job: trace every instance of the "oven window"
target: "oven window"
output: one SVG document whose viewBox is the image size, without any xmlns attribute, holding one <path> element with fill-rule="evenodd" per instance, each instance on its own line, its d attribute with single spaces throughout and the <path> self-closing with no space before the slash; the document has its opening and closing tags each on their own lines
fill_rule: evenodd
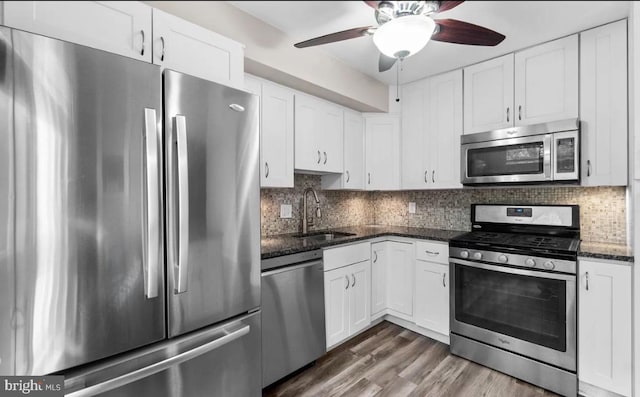
<svg viewBox="0 0 640 397">
<path fill-rule="evenodd" d="M 503 334 L 560 351 L 566 351 L 566 281 L 511 274 L 459 265 L 455 265 L 455 317 L 458 321 Z"/>
<path fill-rule="evenodd" d="M 467 152 L 467 173 L 469 177 L 495 176 L 504 175 L 544 174 L 544 143 L 541 141 L 514 145 L 508 145 L 484 148 L 470 149 Z"/>
</svg>

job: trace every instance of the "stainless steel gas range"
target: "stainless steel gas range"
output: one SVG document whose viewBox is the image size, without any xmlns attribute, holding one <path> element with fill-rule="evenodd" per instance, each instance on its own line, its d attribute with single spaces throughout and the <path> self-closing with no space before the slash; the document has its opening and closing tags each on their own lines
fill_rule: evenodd
<svg viewBox="0 0 640 397">
<path fill-rule="evenodd" d="M 450 303 L 451 352 L 560 394 L 575 396 L 577 392 L 576 361 L 576 272 L 579 241 L 579 206 L 495 205 L 472 205 L 472 231 L 450 241 L 450 272 L 451 276 Z"/>
</svg>

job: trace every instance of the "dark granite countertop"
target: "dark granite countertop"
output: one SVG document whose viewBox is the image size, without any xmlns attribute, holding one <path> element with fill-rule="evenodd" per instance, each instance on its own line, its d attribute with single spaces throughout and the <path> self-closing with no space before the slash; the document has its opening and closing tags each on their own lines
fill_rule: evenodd
<svg viewBox="0 0 640 397">
<path fill-rule="evenodd" d="M 301 239 L 294 237 L 297 233 L 293 234 L 287 234 L 265 237 L 261 238 L 261 255 L 262 259 L 266 259 L 286 255 L 342 244 L 384 236 L 393 236 L 449 242 L 449 240 L 466 232 L 461 231 L 395 226 L 372 225 L 331 228 L 330 231 L 350 233 L 355 234 L 352 236 L 341 237 L 333 240 L 318 242 L 306 242 Z M 321 232 L 317 230 L 314 230 L 309 233 Z"/>
<path fill-rule="evenodd" d="M 603 259 L 622 261 L 629 262 L 634 262 L 634 257 L 631 248 L 626 245 L 613 244 L 582 241 L 579 248 L 578 256 L 581 257 Z"/>
</svg>

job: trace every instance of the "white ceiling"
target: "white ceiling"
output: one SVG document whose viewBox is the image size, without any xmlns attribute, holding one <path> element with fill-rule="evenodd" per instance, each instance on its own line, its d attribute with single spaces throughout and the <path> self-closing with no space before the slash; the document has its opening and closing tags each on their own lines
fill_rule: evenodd
<svg viewBox="0 0 640 397">
<path fill-rule="evenodd" d="M 483 26 L 504 34 L 507 38 L 496 47 L 480 47 L 431 41 L 421 52 L 405 60 L 400 75 L 401 84 L 475 63 L 606 23 L 627 17 L 629 10 L 629 1 L 468 1 L 433 18 L 453 18 Z M 377 26 L 374 16 L 374 10 L 361 1 L 228 1 L 234 6 L 279 29 L 291 37 L 291 44 L 326 34 L 361 26 Z M 355 68 L 383 82 L 392 85 L 396 83 L 396 67 L 384 73 L 378 72 L 378 52 L 370 36 L 323 45 L 323 49 Z M 306 49 L 299 49 L 301 57 Z"/>
</svg>

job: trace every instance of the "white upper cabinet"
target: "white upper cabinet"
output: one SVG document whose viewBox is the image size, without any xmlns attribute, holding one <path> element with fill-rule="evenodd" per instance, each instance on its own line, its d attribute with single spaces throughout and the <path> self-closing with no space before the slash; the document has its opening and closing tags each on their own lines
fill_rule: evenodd
<svg viewBox="0 0 640 397">
<path fill-rule="evenodd" d="M 244 49 L 243 45 L 221 35 L 157 9 L 153 9 L 153 63 L 163 67 L 240 89 L 244 89 Z"/>
<path fill-rule="evenodd" d="M 513 125 L 514 108 L 513 104 L 514 82 L 514 54 L 507 55 L 464 68 L 464 133 L 471 133 L 488 131 L 498 129 L 507 128 Z"/>
<path fill-rule="evenodd" d="M 382 114 L 369 114 L 365 116 L 365 190 L 397 190 L 400 186 L 400 116 Z"/>
<path fill-rule="evenodd" d="M 578 117 L 578 84 L 579 80 L 578 69 L 578 34 L 537 46 L 515 53 L 515 125 L 528 125 Z"/>
<path fill-rule="evenodd" d="M 592 186 L 605 185 L 627 185 L 627 138 L 628 134 L 627 119 L 627 22 L 624 20 L 580 33 L 580 109 L 582 152 L 582 185 Z"/>
<path fill-rule="evenodd" d="M 322 176 L 322 185 L 323 189 L 333 189 L 364 190 L 364 168 L 365 164 L 364 153 L 364 120 L 361 114 L 357 112 L 348 110 L 344 110 L 344 136 L 343 140 L 344 160 L 344 172 L 341 174 L 331 174 Z"/>
<path fill-rule="evenodd" d="M 292 188 L 294 184 L 294 97 L 293 91 L 281 86 L 263 81 L 261 92 L 261 139 L 260 143 L 261 153 L 261 187 L 275 187 Z"/>
<path fill-rule="evenodd" d="M 132 1 L 5 1 L 3 5 L 4 17 L 3 23 L 7 26 L 26 31 L 107 51 L 128 57 L 150 62 L 152 53 L 151 45 L 152 39 L 152 8 L 140 2 Z"/>
<path fill-rule="evenodd" d="M 343 110 L 338 106 L 304 94 L 296 94 L 295 101 L 295 169 L 302 171 L 343 173 Z"/>
<path fill-rule="evenodd" d="M 427 113 L 428 111 L 428 80 L 425 79 L 402 86 L 402 120 L 401 143 L 402 148 L 401 165 L 402 170 L 401 183 L 403 189 L 424 189 L 428 187 L 428 156 L 425 150 L 427 130 L 425 126 L 428 121 Z"/>
</svg>

